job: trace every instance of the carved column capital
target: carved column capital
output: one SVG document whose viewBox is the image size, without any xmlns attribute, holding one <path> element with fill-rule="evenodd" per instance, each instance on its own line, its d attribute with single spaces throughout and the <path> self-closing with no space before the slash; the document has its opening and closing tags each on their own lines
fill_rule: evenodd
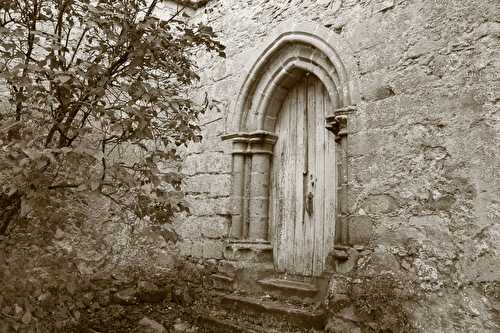
<svg viewBox="0 0 500 333">
<path fill-rule="evenodd" d="M 233 154 L 254 154 L 258 153 L 263 154 L 272 154 L 273 146 L 277 139 L 276 135 L 270 132 L 266 131 L 255 131 L 253 132 L 240 132 L 229 134 L 222 136 L 222 140 L 231 140 L 233 143 Z"/>
</svg>

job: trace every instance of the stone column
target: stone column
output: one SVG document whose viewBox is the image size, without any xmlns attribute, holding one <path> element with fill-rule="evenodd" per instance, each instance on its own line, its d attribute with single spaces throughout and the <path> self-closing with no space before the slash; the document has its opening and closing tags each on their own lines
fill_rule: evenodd
<svg viewBox="0 0 500 333">
<path fill-rule="evenodd" d="M 341 245 L 347 243 L 348 239 L 348 233 L 347 219 L 349 215 L 348 206 L 348 161 L 347 140 L 348 132 L 347 127 L 348 115 L 356 111 L 356 106 L 349 106 L 343 108 L 337 109 L 331 114 L 326 117 L 326 128 L 334 133 L 336 137 L 337 147 L 336 153 L 337 191 L 336 195 L 337 203 L 337 208 L 335 226 L 335 245 Z"/>
<path fill-rule="evenodd" d="M 270 174 L 272 151 L 275 140 L 274 135 L 266 132 L 256 133 L 250 138 L 249 145 L 249 152 L 251 155 L 251 176 L 249 194 L 250 192 L 249 207 L 248 211 L 249 217 L 249 228 L 248 239 L 258 241 L 266 241 L 268 237 L 269 203 L 269 198 L 270 194 L 269 189 Z"/>
<path fill-rule="evenodd" d="M 231 207 L 230 211 L 232 224 L 231 222 L 230 237 L 236 239 L 241 239 L 243 235 L 244 212 L 243 207 L 245 184 L 245 161 L 246 147 L 247 145 L 246 140 L 236 139 L 233 141 L 232 164 L 232 186 Z"/>
<path fill-rule="evenodd" d="M 263 131 L 249 132 L 244 132 L 223 136 L 224 140 L 233 140 L 233 180 L 231 204 L 232 225 L 231 228 L 231 237 L 237 239 L 244 239 L 250 241 L 267 241 L 269 198 L 269 183 L 272 151 L 276 138 L 272 133 Z"/>
</svg>

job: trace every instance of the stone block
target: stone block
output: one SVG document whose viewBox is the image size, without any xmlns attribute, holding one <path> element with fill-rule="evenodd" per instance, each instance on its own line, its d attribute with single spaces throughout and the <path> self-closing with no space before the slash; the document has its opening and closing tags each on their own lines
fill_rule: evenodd
<svg viewBox="0 0 500 333">
<path fill-rule="evenodd" d="M 225 216 L 219 216 L 215 215 L 217 216 L 201 217 L 197 218 L 200 220 L 198 224 L 201 226 L 201 232 L 203 237 L 216 239 L 221 238 L 227 237 L 229 229 L 230 221 L 229 217 Z"/>
<path fill-rule="evenodd" d="M 208 153 L 195 154 L 191 154 L 187 156 L 184 162 L 182 171 L 184 174 L 192 176 L 197 174 L 218 173 L 231 173 L 231 156 L 220 152 L 206 152 Z"/>
<path fill-rule="evenodd" d="M 183 189 L 188 193 L 192 194 L 196 194 L 205 193 L 208 197 L 228 196 L 231 192 L 231 176 L 228 174 L 207 174 L 205 175 L 196 175 L 185 179 Z"/>
<path fill-rule="evenodd" d="M 407 233 L 408 229 L 403 218 L 398 216 L 399 217 L 384 217 L 377 220 L 378 224 L 374 231 L 375 243 L 386 246 L 398 246 L 402 245 L 406 241 L 407 237 L 412 237 L 417 230 L 413 228 L 413 232 Z"/>
<path fill-rule="evenodd" d="M 214 274 L 210 276 L 213 286 L 215 289 L 224 291 L 229 292 L 233 292 L 235 283 L 233 278 L 222 274 Z"/>
<path fill-rule="evenodd" d="M 176 265 L 177 261 L 176 257 L 174 254 L 162 251 L 158 254 L 158 256 L 156 262 L 159 268 L 160 267 L 166 269 L 174 269 Z"/>
<path fill-rule="evenodd" d="M 204 247 L 204 242 L 201 240 L 196 240 L 192 242 L 191 252 L 191 256 L 198 258 L 199 258 L 203 257 Z"/>
<path fill-rule="evenodd" d="M 440 216 L 436 215 L 425 215 L 423 216 L 414 216 L 410 217 L 409 222 L 410 225 L 417 228 L 425 231 L 430 236 L 436 235 L 436 232 L 444 232 L 449 235 L 449 230 L 446 221 L 441 218 Z"/>
<path fill-rule="evenodd" d="M 386 251 L 377 251 L 372 254 L 367 264 L 364 268 L 362 275 L 369 277 L 379 276 L 382 272 L 399 272 L 401 268 L 400 269 L 400 264 L 396 256 Z"/>
<path fill-rule="evenodd" d="M 226 74 L 227 72 L 227 67 L 231 68 L 229 67 L 231 66 L 227 66 L 226 61 L 221 62 L 214 65 L 209 72 L 210 77 L 212 81 L 216 82 L 221 80 L 225 78 L 228 74 Z"/>
<path fill-rule="evenodd" d="M 230 197 L 216 198 L 208 198 L 202 195 L 187 195 L 186 199 L 189 205 L 191 214 L 196 216 L 219 215 L 230 215 Z"/>
<path fill-rule="evenodd" d="M 359 252 L 353 248 L 348 248 L 346 249 L 347 255 L 347 260 L 340 261 L 336 261 L 336 265 L 335 270 L 338 273 L 346 274 L 352 271 L 356 266 L 359 256 Z"/>
<path fill-rule="evenodd" d="M 346 38 L 352 46 L 354 52 L 364 51 L 368 51 L 373 54 L 379 54 L 379 49 L 375 50 L 378 45 L 382 51 L 385 46 L 387 48 L 396 45 L 400 45 L 404 47 L 404 40 L 400 39 L 402 32 L 395 31 L 394 27 L 398 19 L 404 19 L 412 16 L 403 14 L 399 17 L 392 15 L 385 15 L 379 12 L 376 15 L 376 14 L 371 17 L 352 17 L 351 22 L 347 22 L 344 30 L 345 34 L 344 38 Z M 377 9 L 382 10 L 388 3 L 384 5 L 383 1 L 377 0 L 373 8 L 367 8 L 367 16 L 372 14 L 373 9 Z M 393 56 L 396 60 L 400 56 L 401 52 L 394 52 Z M 352 20 L 358 20 L 363 22 L 360 24 L 352 24 Z"/>
<path fill-rule="evenodd" d="M 447 221 L 437 215 L 426 215 L 424 216 L 416 216 L 410 217 L 409 225 L 423 233 L 424 237 L 422 241 L 426 243 L 429 248 L 428 250 L 434 255 L 440 257 L 454 257 L 453 237 L 450 231 Z"/>
<path fill-rule="evenodd" d="M 379 70 L 377 71 L 368 73 L 362 76 L 360 80 L 360 84 L 361 96 L 362 100 L 369 101 L 376 101 L 386 99 L 395 96 L 396 94 L 393 87 L 391 82 L 391 78 L 392 74 L 387 70 Z M 392 113 L 388 110 L 383 110 L 389 114 Z M 369 109 L 371 113 L 371 106 Z"/>
<path fill-rule="evenodd" d="M 202 237 L 209 238 L 223 238 L 228 235 L 230 220 L 230 216 L 210 215 L 206 215 L 202 216 L 191 216 L 178 221 L 173 225 L 178 235 L 184 240 L 188 239 L 193 240 L 201 239 Z"/>
<path fill-rule="evenodd" d="M 373 223 L 371 219 L 367 216 L 353 216 L 348 220 L 348 225 L 349 245 L 367 245 L 373 237 Z"/>
<path fill-rule="evenodd" d="M 369 214 L 382 214 L 391 212 L 399 208 L 399 204 L 391 195 L 387 194 L 373 194 L 368 196 L 365 200 L 362 206 L 365 211 Z"/>
<path fill-rule="evenodd" d="M 450 195 L 446 195 L 434 200 L 433 200 L 428 203 L 430 208 L 438 211 L 440 210 L 445 211 L 449 211 L 457 199 L 454 196 Z"/>
<path fill-rule="evenodd" d="M 220 142 L 220 138 L 219 138 L 224 132 L 225 127 L 224 116 L 220 115 L 214 119 L 211 120 L 201 124 L 200 125 L 202 129 L 202 144 L 205 140 L 209 139 L 213 139 L 215 138 L 219 139 L 219 144 Z"/>
<path fill-rule="evenodd" d="M 200 226 L 196 217 L 189 217 L 175 222 L 174 227 L 177 233 L 181 239 L 200 239 L 202 235 Z"/>
<path fill-rule="evenodd" d="M 182 256 L 190 256 L 192 251 L 192 241 L 190 240 L 184 240 L 182 241 L 177 243 L 179 251 L 179 254 Z"/>
<path fill-rule="evenodd" d="M 189 144 L 187 151 L 190 153 L 197 153 L 197 154 L 205 152 L 214 152 L 225 153 L 230 154 L 231 150 L 230 147 L 230 143 L 225 142 L 221 140 L 220 135 L 214 135 L 208 136 L 208 132 L 204 136 L 203 132 L 203 138 L 201 142 L 193 143 Z M 219 131 L 223 131 L 220 128 Z"/>
<path fill-rule="evenodd" d="M 423 56 L 424 54 L 436 52 L 441 48 L 445 46 L 447 41 L 438 39 L 433 41 L 431 38 L 425 38 L 428 36 L 420 36 L 421 39 L 416 42 L 413 46 L 409 48 L 406 54 L 406 57 L 411 58 L 417 58 Z"/>
<path fill-rule="evenodd" d="M 364 49 L 360 50 L 359 54 L 360 68 L 360 72 L 364 74 L 383 69 L 387 68 L 399 62 L 402 53 L 403 53 L 405 48 L 404 44 L 393 41 L 391 42 L 379 43 L 368 49 Z"/>
<path fill-rule="evenodd" d="M 164 326 L 154 320 L 150 319 L 151 318 L 144 317 L 139 321 L 138 326 L 135 332 L 140 333 L 166 333 L 167 331 Z"/>
<path fill-rule="evenodd" d="M 205 240 L 203 243 L 203 257 L 207 259 L 223 259 L 224 244 L 222 241 L 212 240 Z"/>
<path fill-rule="evenodd" d="M 394 0 L 378 0 L 374 2 L 373 3 L 372 12 L 375 13 L 381 12 L 385 11 L 394 7 Z"/>
<path fill-rule="evenodd" d="M 364 130 L 350 135 L 349 138 L 348 150 L 348 154 L 352 156 L 367 155 L 374 155 L 378 152 L 384 148 L 386 150 L 390 149 L 391 147 L 395 145 L 394 138 L 389 130 Z"/>
<path fill-rule="evenodd" d="M 153 283 L 148 281 L 138 281 L 137 286 L 137 295 L 138 299 L 142 302 L 153 303 L 157 303 L 162 301 L 168 296 L 165 290 L 161 289 Z"/>
<path fill-rule="evenodd" d="M 113 295 L 112 300 L 113 303 L 123 305 L 132 305 L 137 303 L 138 301 L 137 292 L 136 288 L 128 288 L 118 292 Z"/>
<path fill-rule="evenodd" d="M 268 243 L 258 242 L 248 242 L 242 241 L 228 244 L 224 249 L 224 258 L 228 260 L 234 261 L 247 262 L 272 262 L 272 253 L 273 249 L 272 245 Z"/>
</svg>

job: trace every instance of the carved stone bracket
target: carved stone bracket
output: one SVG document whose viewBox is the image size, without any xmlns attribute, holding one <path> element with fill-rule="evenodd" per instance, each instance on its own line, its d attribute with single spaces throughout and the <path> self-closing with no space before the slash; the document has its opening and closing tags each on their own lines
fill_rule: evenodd
<svg viewBox="0 0 500 333">
<path fill-rule="evenodd" d="M 335 134 L 337 143 L 339 142 L 344 135 L 345 137 L 348 133 L 347 128 L 348 115 L 356 111 L 356 106 L 349 106 L 334 110 L 333 113 L 326 115 L 326 128 Z"/>
</svg>

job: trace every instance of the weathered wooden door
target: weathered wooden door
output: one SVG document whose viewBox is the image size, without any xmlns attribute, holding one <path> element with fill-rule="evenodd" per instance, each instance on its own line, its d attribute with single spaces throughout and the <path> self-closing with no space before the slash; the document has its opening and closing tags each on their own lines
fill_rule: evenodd
<svg viewBox="0 0 500 333">
<path fill-rule="evenodd" d="M 313 75 L 307 75 L 303 80 L 290 90 L 282 105 L 276 124 L 276 132 L 278 139 L 274 147 L 270 212 L 274 247 L 274 259 L 277 270 L 285 273 L 309 276 L 318 276 L 323 272 L 326 256 L 333 246 L 335 215 L 335 146 L 334 135 L 325 129 L 325 114 L 332 108 L 330 99 L 321 81 Z"/>
</svg>

